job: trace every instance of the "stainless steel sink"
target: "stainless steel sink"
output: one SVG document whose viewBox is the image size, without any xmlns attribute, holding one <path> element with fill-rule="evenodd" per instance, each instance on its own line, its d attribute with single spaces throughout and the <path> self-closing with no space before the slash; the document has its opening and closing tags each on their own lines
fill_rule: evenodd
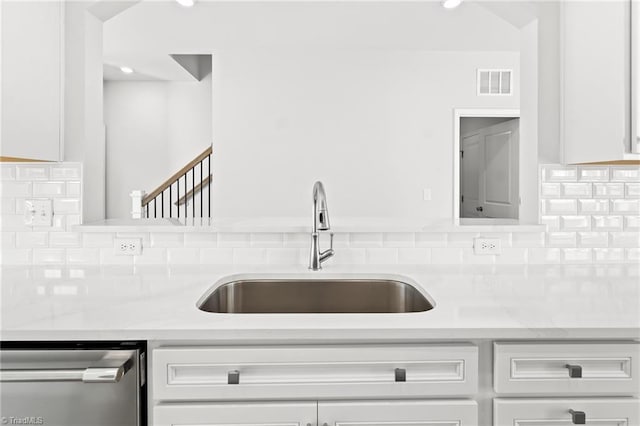
<svg viewBox="0 0 640 426">
<path fill-rule="evenodd" d="M 434 303 L 414 286 L 396 278 L 365 278 L 345 277 L 331 278 L 323 277 L 255 278 L 247 277 L 231 278 L 227 282 L 223 282 L 209 290 L 196 304 L 199 309 L 206 312 L 235 314 L 270 313 L 399 313 L 422 312 L 433 309 Z"/>
</svg>

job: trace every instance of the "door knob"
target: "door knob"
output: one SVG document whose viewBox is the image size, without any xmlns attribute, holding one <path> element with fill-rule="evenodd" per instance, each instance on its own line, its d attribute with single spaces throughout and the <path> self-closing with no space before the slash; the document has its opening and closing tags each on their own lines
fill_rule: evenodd
<svg viewBox="0 0 640 426">
<path fill-rule="evenodd" d="M 586 416 L 585 412 L 579 411 L 575 411 L 571 409 L 569 411 L 572 417 L 572 423 L 575 424 L 586 424 Z"/>
<path fill-rule="evenodd" d="M 483 211 L 483 207 L 481 206 L 477 207 L 476 206 L 476 211 L 481 212 Z"/>
</svg>

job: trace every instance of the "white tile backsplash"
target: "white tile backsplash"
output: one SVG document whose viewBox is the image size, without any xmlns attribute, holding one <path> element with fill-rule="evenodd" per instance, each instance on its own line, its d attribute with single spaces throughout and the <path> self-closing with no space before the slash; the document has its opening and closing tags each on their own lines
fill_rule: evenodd
<svg viewBox="0 0 640 426">
<path fill-rule="evenodd" d="M 408 233 L 387 233 L 383 234 L 383 243 L 384 247 L 398 247 L 396 248 L 415 247 L 415 234 L 407 232 Z"/>
<path fill-rule="evenodd" d="M 211 233 L 184 233 L 184 247 L 194 247 L 213 248 L 217 247 L 217 234 Z"/>
<path fill-rule="evenodd" d="M 32 164 L 26 164 L 22 165 L 16 165 L 16 180 L 26 180 L 30 181 L 37 180 L 48 180 L 50 175 L 49 171 L 51 166 L 44 164 L 40 165 Z"/>
<path fill-rule="evenodd" d="M 640 216 L 630 215 L 624 217 L 624 229 L 627 231 L 640 231 Z"/>
<path fill-rule="evenodd" d="M 51 247 L 80 247 L 82 244 L 82 235 L 77 232 L 50 232 L 49 243 Z"/>
<path fill-rule="evenodd" d="M 612 167 L 611 177 L 611 181 L 636 182 L 640 182 L 640 167 L 636 166 L 624 166 L 620 167 Z"/>
<path fill-rule="evenodd" d="M 625 259 L 624 249 L 618 248 L 594 248 L 593 250 L 594 260 L 598 263 L 623 263 Z"/>
<path fill-rule="evenodd" d="M 640 183 L 626 183 L 625 186 L 625 197 L 628 198 L 640 198 Z"/>
<path fill-rule="evenodd" d="M 547 247 L 577 247 L 577 236 L 576 232 L 549 232 L 547 235 Z"/>
<path fill-rule="evenodd" d="M 609 167 L 598 167 L 582 166 L 579 169 L 578 181 L 583 181 L 594 182 L 601 181 L 609 181 L 610 172 Z"/>
<path fill-rule="evenodd" d="M 560 226 L 561 230 L 566 231 L 585 231 L 591 229 L 591 223 L 590 216 L 580 215 L 574 216 L 560 216 Z"/>
<path fill-rule="evenodd" d="M 201 248 L 200 251 L 199 263 L 203 264 L 220 265 L 229 264 L 233 264 L 233 248 Z"/>
<path fill-rule="evenodd" d="M 282 247 L 284 238 L 282 233 L 251 233 L 250 236 L 250 243 L 251 247 L 260 247 L 264 248 L 275 247 Z"/>
<path fill-rule="evenodd" d="M 593 193 L 594 197 L 603 198 L 624 197 L 624 184 L 620 183 L 593 183 Z"/>
<path fill-rule="evenodd" d="M 66 193 L 66 184 L 63 182 L 33 182 L 33 197 L 45 197 L 64 196 Z"/>
<path fill-rule="evenodd" d="M 326 265 L 439 264 L 487 264 L 618 263 L 640 262 L 640 185 L 637 168 L 592 166 L 584 167 L 551 165 L 542 167 L 540 186 L 541 223 L 548 226 L 547 232 L 447 232 L 375 232 L 337 233 L 333 242 L 337 253 Z M 182 232 L 79 233 L 72 230 L 72 226 L 80 222 L 81 202 L 81 166 L 76 163 L 17 164 L 0 163 L 2 208 L 0 218 L 2 244 L 0 262 L 4 264 L 79 264 L 153 265 L 226 264 L 251 265 L 304 265 L 308 262 L 310 238 L 308 233 Z M 54 199 L 54 226 L 43 229 L 25 226 L 22 214 L 24 198 L 41 197 Z M 502 254 L 493 256 L 476 255 L 473 250 L 473 239 L 479 236 L 501 239 Z M 116 256 L 113 247 L 116 238 L 141 238 L 143 248 L 140 256 Z M 322 248 L 328 248 L 328 233 L 322 233 Z"/>
<path fill-rule="evenodd" d="M 640 247 L 640 233 L 636 232 L 610 232 L 610 247 L 622 247 L 629 248 Z"/>
<path fill-rule="evenodd" d="M 544 182 L 573 182 L 577 181 L 578 177 L 578 171 L 576 166 L 572 166 L 550 165 L 546 165 L 542 167 L 542 175 Z"/>
<path fill-rule="evenodd" d="M 398 248 L 398 264 L 427 264 L 431 263 L 431 249 L 427 248 Z"/>
<path fill-rule="evenodd" d="M 543 201 L 542 213 L 546 215 L 565 214 L 577 214 L 577 200 L 571 199 L 548 199 Z"/>
<path fill-rule="evenodd" d="M 267 264 L 267 248 L 234 248 L 233 253 L 233 263 L 236 264 L 244 265 Z"/>
<path fill-rule="evenodd" d="M 184 245 L 185 239 L 185 234 L 176 232 L 177 233 L 150 233 L 150 246 L 156 248 L 181 247 Z"/>
<path fill-rule="evenodd" d="M 597 215 L 592 217 L 592 229 L 598 231 L 613 231 L 622 230 L 623 226 L 623 216 L 611 216 Z"/>
<path fill-rule="evenodd" d="M 577 234 L 578 240 L 578 246 L 583 247 L 607 247 L 609 240 L 609 233 L 605 232 L 580 232 Z"/>
<path fill-rule="evenodd" d="M 383 247 L 383 233 L 359 233 L 351 233 L 349 238 L 350 246 L 355 248 L 362 247 L 360 248 Z"/>
<path fill-rule="evenodd" d="M 608 213 L 610 204 L 608 199 L 578 199 L 578 214 Z"/>
<path fill-rule="evenodd" d="M 447 246 L 450 247 L 471 248 L 474 244 L 474 239 L 480 236 L 479 233 L 471 233 L 461 232 L 459 233 L 451 233 L 447 235 Z"/>
<path fill-rule="evenodd" d="M 3 202 L 9 202 L 10 198 L 15 197 L 32 197 L 32 182 L 5 181 L 1 181 L 0 184 L 0 196 L 3 200 Z"/>
<path fill-rule="evenodd" d="M 636 214 L 640 213 L 640 200 L 635 200 L 627 199 L 623 200 L 611 200 L 611 205 L 610 209 L 611 213 L 626 214 Z"/>
<path fill-rule="evenodd" d="M 562 196 L 570 198 L 575 197 L 592 197 L 592 183 L 583 182 L 581 183 L 562 183 Z"/>
</svg>

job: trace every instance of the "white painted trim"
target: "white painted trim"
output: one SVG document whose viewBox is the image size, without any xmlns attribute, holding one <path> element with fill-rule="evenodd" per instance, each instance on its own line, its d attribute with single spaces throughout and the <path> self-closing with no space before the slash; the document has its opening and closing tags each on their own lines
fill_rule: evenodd
<svg viewBox="0 0 640 426">
<path fill-rule="evenodd" d="M 630 81 L 630 110 L 629 114 L 630 120 L 630 150 L 631 154 L 640 154 L 640 124 L 638 122 L 640 103 L 640 82 L 637 77 L 638 73 L 636 70 L 640 67 L 640 59 L 639 55 L 640 49 L 640 14 L 640 2 L 630 1 L 630 60 L 631 62 L 629 83 Z"/>
<path fill-rule="evenodd" d="M 59 138 L 58 161 L 64 161 L 65 123 L 65 107 L 66 75 L 66 2 L 60 2 L 60 42 L 60 65 L 59 69 L 60 73 L 59 81 L 60 79 L 59 88 L 60 93 L 59 100 Z"/>
<path fill-rule="evenodd" d="M 559 26 L 560 24 L 559 35 L 559 89 L 560 93 L 559 100 L 559 152 L 559 159 L 561 164 L 566 164 L 566 156 L 565 147 L 566 143 L 565 108 L 565 96 L 564 96 L 566 88 L 565 77 L 565 70 L 566 66 L 565 61 L 565 47 L 566 43 L 565 28 L 565 24 L 566 6 L 564 2 L 560 2 L 559 7 Z"/>
<path fill-rule="evenodd" d="M 454 130 L 453 153 L 453 209 L 452 214 L 454 225 L 458 226 L 461 225 L 460 220 L 460 130 L 460 119 L 466 117 L 509 117 L 520 118 L 520 109 L 466 109 L 454 108 Z M 522 194 L 522 186 L 520 183 L 519 193 Z"/>
</svg>

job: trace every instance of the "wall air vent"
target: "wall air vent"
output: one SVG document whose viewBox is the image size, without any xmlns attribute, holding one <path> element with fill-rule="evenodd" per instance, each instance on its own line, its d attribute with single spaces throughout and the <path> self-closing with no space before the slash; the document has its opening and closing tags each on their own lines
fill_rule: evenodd
<svg viewBox="0 0 640 426">
<path fill-rule="evenodd" d="M 512 95 L 512 90 L 513 70 L 503 69 L 478 69 L 477 74 L 477 94 L 480 96 L 499 96 Z"/>
</svg>

